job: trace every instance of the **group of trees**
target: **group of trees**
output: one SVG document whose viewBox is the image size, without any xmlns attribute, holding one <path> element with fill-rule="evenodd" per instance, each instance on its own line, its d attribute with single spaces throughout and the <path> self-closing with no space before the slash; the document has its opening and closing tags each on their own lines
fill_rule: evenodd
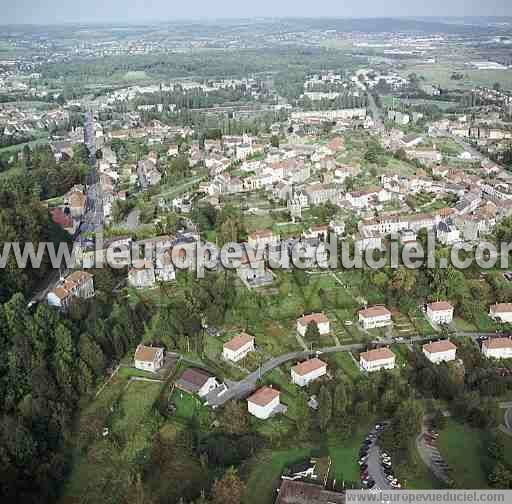
<svg viewBox="0 0 512 504">
<path fill-rule="evenodd" d="M 136 343 L 148 317 L 147 307 L 138 304 L 135 308 L 100 301 L 107 298 L 99 291 L 97 300 L 88 303 L 86 307 L 74 306 L 71 317 L 66 319 L 50 307 L 41 303 L 33 313 L 27 306 L 27 300 L 18 293 L 0 307 L 0 351 L 3 357 L 0 370 L 0 459 L 3 469 L 0 474 L 0 498 L 6 502 L 47 502 L 55 499 L 71 462 L 66 441 L 73 430 L 73 422 L 81 398 L 86 398 L 94 389 L 97 380 L 103 377 L 107 365 L 120 358 Z"/>
<path fill-rule="evenodd" d="M 14 175 L 7 177 L 14 179 L 11 185 L 19 185 L 20 181 L 25 190 L 29 190 L 40 199 L 49 199 L 63 194 L 75 184 L 83 183 L 90 169 L 87 163 L 88 159 L 87 148 L 82 143 L 74 147 L 74 154 L 72 159 L 57 162 L 51 148 L 47 145 L 30 148 L 26 145 L 15 162 L 6 166 L 13 169 Z"/>
</svg>

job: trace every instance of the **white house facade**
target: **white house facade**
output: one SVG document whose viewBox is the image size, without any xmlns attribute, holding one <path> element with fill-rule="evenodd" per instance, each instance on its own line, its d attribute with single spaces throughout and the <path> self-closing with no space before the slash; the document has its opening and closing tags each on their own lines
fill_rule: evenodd
<svg viewBox="0 0 512 504">
<path fill-rule="evenodd" d="M 429 320 L 434 324 L 450 324 L 453 320 L 453 316 L 454 310 L 453 306 L 449 302 L 444 301 L 437 302 L 431 303 L 427 305 L 426 315 Z"/>
<path fill-rule="evenodd" d="M 320 335 L 324 335 L 329 333 L 330 329 L 330 322 L 326 315 L 322 313 L 313 313 L 315 314 L 305 315 L 297 320 L 297 331 L 300 335 L 304 337 L 306 333 L 308 325 L 314 322 L 317 326 L 319 330 Z"/>
<path fill-rule="evenodd" d="M 223 359 L 229 360 L 233 362 L 237 362 L 243 359 L 247 354 L 255 350 L 254 344 L 255 338 L 245 333 L 241 333 L 223 345 Z"/>
<path fill-rule="evenodd" d="M 327 364 L 318 358 L 314 358 L 298 364 L 291 368 L 291 377 L 293 383 L 301 387 L 307 386 L 311 382 L 323 376 L 327 373 Z"/>
<path fill-rule="evenodd" d="M 135 352 L 134 359 L 134 364 L 135 368 L 146 371 L 155 372 L 159 370 L 162 366 L 164 361 L 164 349 L 159 347 L 150 347 L 139 344 Z"/>
<path fill-rule="evenodd" d="M 485 341 L 482 345 L 482 352 L 484 356 L 488 358 L 505 359 L 512 358 L 512 339 L 508 338 L 493 338 Z"/>
<path fill-rule="evenodd" d="M 498 303 L 490 307 L 489 315 L 492 319 L 506 323 L 512 323 L 512 303 Z"/>
<path fill-rule="evenodd" d="M 369 329 L 383 327 L 392 325 L 391 312 L 386 308 L 382 306 L 376 306 L 374 307 L 370 307 L 359 311 L 358 316 L 359 321 L 365 330 Z"/>
<path fill-rule="evenodd" d="M 456 355 L 457 347 L 453 343 L 448 340 L 445 340 L 423 345 L 423 352 L 427 359 L 434 364 L 438 364 L 442 362 L 448 362 L 456 360 Z"/>
<path fill-rule="evenodd" d="M 394 369 L 396 358 L 393 352 L 387 348 L 381 348 L 368 351 L 360 354 L 360 369 L 365 372 L 372 372 L 384 369 Z"/>
<path fill-rule="evenodd" d="M 260 389 L 247 399 L 249 413 L 262 420 L 268 419 L 280 405 L 280 393 L 278 390 L 268 387 L 262 387 Z"/>
</svg>

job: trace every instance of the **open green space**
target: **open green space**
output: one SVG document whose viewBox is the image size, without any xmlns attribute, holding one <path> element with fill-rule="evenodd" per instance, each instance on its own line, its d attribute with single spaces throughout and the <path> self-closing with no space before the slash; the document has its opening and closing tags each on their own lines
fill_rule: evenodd
<svg viewBox="0 0 512 504">
<path fill-rule="evenodd" d="M 461 62 L 454 62 L 442 61 L 434 64 L 405 65 L 405 68 L 399 70 L 400 75 L 407 77 L 410 73 L 416 73 L 420 78 L 425 77 L 424 84 L 436 84 L 446 89 L 471 89 L 478 86 L 483 86 L 492 87 L 494 83 L 498 82 L 505 89 L 512 89 L 512 71 L 508 70 L 479 70 L 470 68 L 466 66 Z M 461 73 L 464 77 L 460 80 L 455 80 L 451 78 L 454 73 Z"/>
<path fill-rule="evenodd" d="M 488 487 L 487 475 L 483 468 L 487 454 L 485 445 L 486 433 L 480 430 L 472 428 L 467 425 L 459 423 L 452 419 L 448 419 L 446 427 L 440 434 L 438 442 L 438 447 L 444 459 L 453 470 L 452 477 L 458 488 L 479 489 Z"/>
<path fill-rule="evenodd" d="M 154 426 L 152 408 L 161 390 L 162 384 L 139 381 L 132 382 L 127 386 L 127 378 L 115 377 L 87 410 L 89 414 L 94 410 L 106 410 L 110 412 L 105 420 L 97 423 L 98 430 L 91 443 L 76 449 L 71 473 L 63 493 L 63 502 L 72 497 L 80 498 L 86 489 L 90 490 L 92 486 L 96 484 L 96 492 L 108 491 L 108 475 L 116 468 L 111 465 L 115 464 L 124 470 L 129 470 L 135 462 L 139 454 L 151 446 Z M 102 432 L 105 427 L 109 429 L 107 435 L 103 437 Z M 84 420 L 92 417 L 83 416 Z"/>
</svg>

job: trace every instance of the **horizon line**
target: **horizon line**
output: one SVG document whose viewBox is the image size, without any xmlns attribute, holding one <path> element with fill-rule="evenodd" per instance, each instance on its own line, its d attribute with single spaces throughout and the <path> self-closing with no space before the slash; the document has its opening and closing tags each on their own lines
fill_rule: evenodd
<svg viewBox="0 0 512 504">
<path fill-rule="evenodd" d="M 442 20 L 485 19 L 497 19 L 504 20 L 508 19 L 512 20 L 512 14 L 509 16 L 487 15 L 465 15 L 461 16 L 451 15 L 413 15 L 405 16 L 401 15 L 379 16 L 331 16 L 327 15 L 309 16 L 253 16 L 247 17 L 241 16 L 225 17 L 190 17 L 186 16 L 166 19 L 167 20 L 150 19 L 138 21 L 136 20 L 120 20 L 70 20 L 54 22 L 43 22 L 39 23 L 27 22 L 8 22 L 4 23 L 0 21 L 0 26 L 35 27 L 72 26 L 151 26 L 176 23 L 181 22 L 198 22 L 207 23 L 227 21 L 231 22 L 236 21 L 261 21 L 284 20 L 395 20 L 407 20 L 423 22 L 428 22 L 435 19 L 439 24 L 444 24 Z"/>
</svg>

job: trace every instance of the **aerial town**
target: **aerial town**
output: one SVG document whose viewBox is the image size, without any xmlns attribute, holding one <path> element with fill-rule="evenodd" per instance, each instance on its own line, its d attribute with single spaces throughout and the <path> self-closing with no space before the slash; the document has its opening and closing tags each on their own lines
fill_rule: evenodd
<svg viewBox="0 0 512 504">
<path fill-rule="evenodd" d="M 0 310 L 0 405 L 1 501 L 6 503 L 269 504 L 346 503 L 349 491 L 369 492 L 447 489 L 512 490 L 512 264 L 512 68 L 512 18 L 474 18 L 471 23 L 438 19 L 296 19 L 129 26 L 63 26 L 7 25 L 0 27 Z M 20 267 L 21 245 L 59 245 L 71 257 L 56 266 L 51 248 L 41 254 L 38 266 Z M 235 245 L 243 247 L 238 262 L 215 261 L 199 273 L 200 247 L 223 250 Z M 304 258 L 302 267 L 276 268 L 274 257 L 290 259 L 303 246 L 320 252 Z M 428 248 L 431 261 L 393 264 L 392 250 L 413 253 Z M 327 260 L 344 253 L 369 260 L 358 267 L 339 260 L 326 268 Z"/>
</svg>

